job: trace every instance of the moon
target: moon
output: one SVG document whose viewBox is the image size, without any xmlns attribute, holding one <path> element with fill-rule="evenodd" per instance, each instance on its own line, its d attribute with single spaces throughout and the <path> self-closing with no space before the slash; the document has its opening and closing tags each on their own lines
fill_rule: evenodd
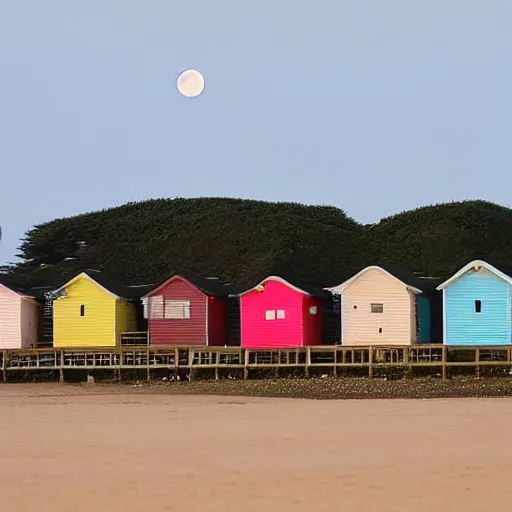
<svg viewBox="0 0 512 512">
<path fill-rule="evenodd" d="M 205 81 L 203 75 L 198 71 L 194 69 L 189 69 L 184 71 L 178 76 L 177 81 L 177 87 L 180 94 L 186 97 L 192 98 L 201 95 L 204 89 L 205 85 Z"/>
</svg>

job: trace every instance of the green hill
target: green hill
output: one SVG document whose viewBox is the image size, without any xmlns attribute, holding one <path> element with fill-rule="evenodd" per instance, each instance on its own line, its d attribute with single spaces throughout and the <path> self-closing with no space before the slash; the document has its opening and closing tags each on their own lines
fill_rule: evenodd
<svg viewBox="0 0 512 512">
<path fill-rule="evenodd" d="M 280 274 L 307 284 L 332 284 L 344 279 L 356 270 L 360 260 L 361 237 L 365 229 L 340 210 L 332 207 L 221 198 L 202 198 L 196 199 L 150 200 L 68 218 L 54 220 L 34 227 L 22 242 L 18 256 L 24 261 L 11 270 L 9 279 L 21 286 L 57 284 L 86 268 L 99 268 L 130 285 L 159 282 L 175 272 L 186 272 L 203 276 L 213 275 L 237 282 L 245 282 L 272 273 Z"/>
<path fill-rule="evenodd" d="M 238 283 L 246 283 L 269 274 L 278 274 L 300 283 L 315 285 L 337 284 L 368 264 L 379 263 L 397 266 L 439 277 L 447 277 L 474 258 L 484 259 L 512 273 L 512 210 L 486 201 L 468 201 L 424 207 L 398 214 L 371 225 L 362 226 L 337 208 L 326 206 L 308 206 L 292 203 L 279 203 L 223 198 L 150 200 L 49 222 L 36 226 L 26 234 L 19 251 L 22 263 L 11 268 L 4 279 L 19 286 L 58 285 L 86 268 L 98 268 L 127 284 L 158 283 L 177 271 L 206 276 L 213 275 Z"/>
<path fill-rule="evenodd" d="M 512 273 L 512 209 L 484 201 L 464 201 L 423 207 L 382 219 L 379 223 L 366 227 L 367 235 L 367 253 L 374 261 L 402 267 L 414 271 L 422 271 L 431 276 L 448 277 L 473 259 L 483 259 L 498 266 L 507 272 Z"/>
</svg>

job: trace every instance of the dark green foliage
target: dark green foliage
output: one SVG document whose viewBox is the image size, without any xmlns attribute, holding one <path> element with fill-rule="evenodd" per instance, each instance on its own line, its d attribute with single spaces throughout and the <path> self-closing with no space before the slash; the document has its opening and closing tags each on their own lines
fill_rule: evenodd
<svg viewBox="0 0 512 512">
<path fill-rule="evenodd" d="M 23 286 L 61 283 L 87 267 L 100 269 L 118 279 L 131 284 L 158 283 L 177 271 L 203 276 L 215 275 L 231 281 L 245 283 L 272 273 L 281 274 L 308 284 L 328 285 L 347 278 L 356 269 L 360 259 L 358 252 L 363 227 L 334 207 L 307 206 L 291 203 L 270 203 L 258 201 L 219 198 L 150 200 L 65 219 L 59 219 L 37 226 L 27 234 L 20 247 L 19 255 L 25 262 L 12 269 L 11 277 Z M 88 246 L 79 249 L 77 243 L 84 241 Z M 63 261 L 68 256 L 76 259 Z"/>
<path fill-rule="evenodd" d="M 366 265 L 374 263 L 386 264 L 445 278 L 473 259 L 481 258 L 512 274 L 512 210 L 485 201 L 472 201 L 435 205 L 401 213 L 364 227 L 346 216 L 344 212 L 334 207 L 279 203 L 223 198 L 201 198 L 197 199 L 150 200 L 41 224 L 28 232 L 20 247 L 19 255 L 24 262 L 11 268 L 7 280 L 19 286 L 59 285 L 86 268 L 99 269 L 127 284 L 158 283 L 177 271 L 204 276 L 214 275 L 238 283 L 247 283 L 270 274 L 277 274 L 299 283 L 324 286 L 338 284 Z"/>
<path fill-rule="evenodd" d="M 451 275 L 473 259 L 483 259 L 505 271 L 512 273 L 512 210 L 495 204 L 483 201 L 463 201 L 424 207 L 402 213 L 383 219 L 379 223 L 366 227 L 367 257 L 376 262 L 404 267 L 411 271 L 422 271 L 428 275 L 445 278 Z"/>
</svg>

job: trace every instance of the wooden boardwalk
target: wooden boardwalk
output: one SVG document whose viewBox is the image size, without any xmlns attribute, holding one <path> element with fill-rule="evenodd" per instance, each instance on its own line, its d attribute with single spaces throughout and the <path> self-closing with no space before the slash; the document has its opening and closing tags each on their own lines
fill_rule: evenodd
<svg viewBox="0 0 512 512">
<path fill-rule="evenodd" d="M 483 347 L 467 346 L 453 346 L 431 345 L 354 347 L 356 346 L 318 346 L 289 349 L 253 350 L 238 347 L 176 346 L 162 347 L 140 346 L 114 348 L 74 349 L 54 349 L 6 350 L 0 351 L 0 366 L 4 383 L 8 381 L 11 374 L 22 372 L 26 375 L 39 371 L 58 372 L 61 381 L 65 380 L 65 371 L 82 370 L 93 376 L 95 372 L 113 370 L 120 378 L 123 371 L 145 371 L 146 379 L 151 379 L 153 371 L 164 370 L 192 379 L 200 375 L 218 379 L 227 373 L 247 379 L 257 371 L 273 371 L 276 376 L 291 371 L 307 377 L 316 374 L 339 376 L 357 368 L 361 376 L 374 377 L 380 371 L 400 370 L 415 375 L 415 370 L 421 368 L 444 379 L 448 378 L 452 368 L 471 368 L 477 375 L 486 367 L 512 373 L 512 346 Z"/>
</svg>

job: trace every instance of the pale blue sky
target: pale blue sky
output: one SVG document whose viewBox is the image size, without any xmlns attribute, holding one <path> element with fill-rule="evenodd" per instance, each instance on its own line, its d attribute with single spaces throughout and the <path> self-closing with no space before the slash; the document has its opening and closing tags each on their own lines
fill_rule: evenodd
<svg viewBox="0 0 512 512">
<path fill-rule="evenodd" d="M 4 237 L 0 245 L 0 263 L 12 259 L 20 238 L 32 225 L 55 218 L 154 197 L 228 196 L 336 205 L 361 222 L 372 222 L 393 213 L 429 203 L 477 197 L 510 206 L 511 177 L 512 4 L 510 0 L 265 0 L 196 0 L 192 2 L 157 0 L 0 0 L 0 221 Z M 207 84 L 203 96 L 193 100 L 181 97 L 174 86 L 178 73 L 189 66 L 203 71 Z"/>
</svg>

